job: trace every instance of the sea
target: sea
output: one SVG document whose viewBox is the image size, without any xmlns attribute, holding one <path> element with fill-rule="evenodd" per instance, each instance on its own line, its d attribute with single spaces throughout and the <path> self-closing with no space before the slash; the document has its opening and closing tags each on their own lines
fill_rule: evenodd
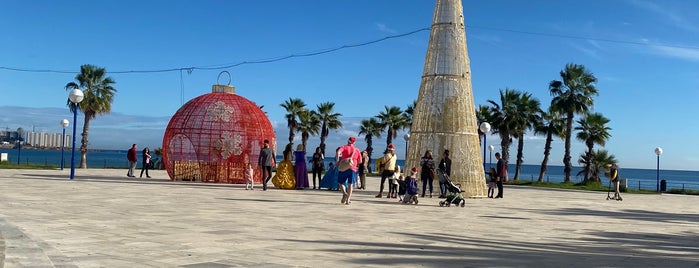
<svg viewBox="0 0 699 268">
<path fill-rule="evenodd" d="M 626 180 L 626 186 L 631 189 L 656 190 L 662 180 L 665 180 L 667 189 L 686 189 L 699 190 L 699 171 L 668 170 L 660 169 L 659 174 L 657 169 L 638 169 L 621 167 L 619 171 L 619 177 Z M 68 149 L 63 151 L 59 150 L 45 150 L 27 149 L 23 150 L 0 148 L 0 153 L 7 153 L 9 163 L 17 164 L 19 155 L 19 164 L 36 164 L 59 167 L 63 158 L 65 168 L 70 168 L 71 151 Z M 127 168 L 126 150 L 94 150 L 87 153 L 87 168 Z M 537 181 L 540 170 L 540 164 L 529 165 L 525 164 L 521 167 L 519 180 Z M 556 183 L 564 181 L 564 166 L 550 165 L 543 181 Z M 574 183 L 583 181 L 583 175 L 575 176 L 582 168 L 574 166 L 571 179 Z M 508 165 L 508 174 L 512 177 L 515 173 L 515 165 Z M 75 165 L 78 166 L 80 162 L 80 151 L 75 151 Z M 335 158 L 327 157 L 325 161 L 327 166 Z M 399 159 L 396 164 L 403 166 L 405 160 Z M 282 161 L 279 156 L 277 162 Z"/>
</svg>

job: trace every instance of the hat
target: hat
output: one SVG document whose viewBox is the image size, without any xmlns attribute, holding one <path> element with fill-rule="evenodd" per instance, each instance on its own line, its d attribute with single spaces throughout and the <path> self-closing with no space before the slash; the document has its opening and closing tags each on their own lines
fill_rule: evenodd
<svg viewBox="0 0 699 268">
<path fill-rule="evenodd" d="M 355 137 L 350 137 L 348 141 L 350 142 L 348 143 L 355 143 L 356 139 Z"/>
<path fill-rule="evenodd" d="M 411 174 L 416 174 L 418 172 L 418 168 L 417 167 L 413 167 L 411 170 Z"/>
<path fill-rule="evenodd" d="M 389 144 L 388 147 L 389 150 L 394 150 L 395 148 L 396 147 L 392 144 Z"/>
</svg>

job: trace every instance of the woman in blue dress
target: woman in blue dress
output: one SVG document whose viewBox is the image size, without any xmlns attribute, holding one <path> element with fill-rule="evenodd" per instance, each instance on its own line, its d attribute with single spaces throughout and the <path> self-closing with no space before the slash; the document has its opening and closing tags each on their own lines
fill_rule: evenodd
<svg viewBox="0 0 699 268">
<path fill-rule="evenodd" d="M 339 189 L 338 180 L 338 171 L 337 167 L 334 166 L 333 163 L 329 163 L 329 166 L 327 171 L 320 182 L 319 190 L 321 188 L 325 188 L 329 190 L 337 190 Z"/>
<path fill-rule="evenodd" d="M 299 144 L 296 151 L 294 153 L 295 165 L 294 169 L 295 171 L 296 185 L 296 189 L 305 189 L 309 188 L 308 172 L 306 164 L 306 153 L 303 145 Z"/>
</svg>

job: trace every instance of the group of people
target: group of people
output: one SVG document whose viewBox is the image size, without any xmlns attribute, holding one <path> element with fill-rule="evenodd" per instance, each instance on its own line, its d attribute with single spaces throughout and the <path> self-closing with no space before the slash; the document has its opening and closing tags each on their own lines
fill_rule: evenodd
<svg viewBox="0 0 699 268">
<path fill-rule="evenodd" d="M 495 155 L 497 163 L 495 168 L 491 167 L 488 173 L 489 177 L 488 190 L 488 198 L 503 198 L 503 182 L 507 176 L 507 167 L 505 161 L 501 156 L 501 155 L 498 151 Z M 495 188 L 499 189 L 497 195 L 494 194 Z"/>
<path fill-rule="evenodd" d="M 436 175 L 437 168 L 446 176 L 450 176 L 452 163 L 449 150 L 444 150 L 438 164 L 434 160 L 431 150 L 427 150 L 421 158 L 419 164 L 420 168 L 414 166 L 410 170 L 409 175 L 403 176 L 397 162 L 394 145 L 390 143 L 383 157 L 378 160 L 377 165 L 381 178 L 377 198 L 382 198 L 387 180 L 388 188 L 387 198 L 400 198 L 405 202 L 417 202 L 418 190 L 418 178 L 422 183 L 421 197 L 433 197 L 433 185 Z M 313 189 L 338 189 L 342 194 L 341 203 L 350 205 L 353 189 L 366 189 L 366 176 L 369 171 L 369 159 L 367 151 L 360 151 L 355 145 L 356 137 L 349 137 L 346 145 L 337 148 L 335 156 L 335 162 L 330 164 L 326 173 L 321 177 L 324 167 L 324 157 L 319 146 L 310 160 L 312 172 Z M 267 190 L 267 184 L 271 179 L 276 188 L 289 189 L 310 189 L 308 173 L 306 165 L 306 153 L 302 145 L 298 145 L 295 152 L 291 152 L 291 144 L 287 145 L 283 153 L 283 161 L 278 164 L 276 174 L 272 177 L 271 171 L 275 163 L 273 150 L 269 146 L 269 141 L 265 140 L 259 155 L 258 165 L 262 168 L 263 190 Z M 503 182 L 507 175 L 507 169 L 506 164 L 500 153 L 496 153 L 497 165 L 489 171 L 490 179 L 488 186 L 488 198 L 503 198 Z M 446 182 L 438 179 L 440 193 L 439 198 L 446 198 L 448 193 Z M 248 165 L 250 173 L 246 172 L 246 189 L 248 180 L 252 184 L 252 166 Z M 496 196 L 494 192 L 495 188 L 499 189 Z M 296 159 L 295 164 L 290 161 Z"/>
<path fill-rule="evenodd" d="M 137 165 L 138 160 L 137 155 L 137 144 L 132 144 L 132 146 L 127 152 L 127 159 L 129 162 L 129 167 L 127 173 L 127 177 L 135 177 L 134 173 Z M 139 178 L 143 178 L 144 170 L 147 178 L 151 178 L 148 172 L 151 166 L 151 157 L 150 152 L 148 146 L 142 150 L 142 166 Z"/>
<path fill-rule="evenodd" d="M 262 183 L 263 191 L 267 191 L 267 184 L 270 180 L 277 188 L 288 189 L 310 189 L 308 171 L 306 164 L 306 152 L 304 146 L 300 143 L 292 153 L 292 143 L 288 144 L 283 153 L 283 160 L 277 166 L 275 161 L 274 152 L 269 144 L 269 140 L 264 140 L 263 147 L 260 151 L 258 159 L 258 165 L 262 170 Z M 316 180 L 320 184 L 321 174 L 323 169 L 324 157 L 319 146 L 310 161 L 312 164 L 312 169 L 313 189 L 316 189 Z M 252 174 L 246 173 L 246 183 L 252 184 Z M 272 169 L 276 164 L 277 171 L 272 177 Z"/>
</svg>

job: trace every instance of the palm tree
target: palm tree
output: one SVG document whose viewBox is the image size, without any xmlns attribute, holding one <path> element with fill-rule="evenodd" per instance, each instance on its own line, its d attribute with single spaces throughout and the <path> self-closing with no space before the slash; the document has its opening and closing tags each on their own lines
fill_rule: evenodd
<svg viewBox="0 0 699 268">
<path fill-rule="evenodd" d="M 372 156 L 373 148 L 372 146 L 373 142 L 373 137 L 381 138 L 380 137 L 383 128 L 375 116 L 367 119 L 362 119 L 360 128 L 359 135 L 365 135 L 365 140 L 367 144 L 366 150 L 368 154 L 369 158 L 369 164 L 372 160 Z"/>
<path fill-rule="evenodd" d="M 596 77 L 592 74 L 582 65 L 570 63 L 560 73 L 561 81 L 555 80 L 549 83 L 550 94 L 555 97 L 552 100 L 552 106 L 556 107 L 562 113 L 566 115 L 565 144 L 565 152 L 563 160 L 564 164 L 565 182 L 570 182 L 570 179 L 572 167 L 570 151 L 574 114 L 586 114 L 592 107 L 594 103 L 592 97 L 598 94 L 595 85 L 597 81 Z"/>
<path fill-rule="evenodd" d="M 390 106 L 392 107 L 385 106 L 385 111 L 379 113 L 377 117 L 380 121 L 382 129 L 386 129 L 387 137 L 387 141 L 386 145 L 391 144 L 393 139 L 397 138 L 397 132 L 401 129 L 408 127 L 408 120 L 406 116 L 400 108 L 396 106 Z"/>
<path fill-rule="evenodd" d="M 320 131 L 321 125 L 320 116 L 315 111 L 311 111 L 304 109 L 298 113 L 299 122 L 298 120 L 297 131 L 302 134 L 302 144 L 305 151 L 309 152 L 306 146 L 307 145 L 307 141 L 311 135 L 316 136 Z"/>
<path fill-rule="evenodd" d="M 586 156 L 592 155 L 593 151 L 593 146 L 596 144 L 604 146 L 606 142 L 611 136 L 609 132 L 610 128 L 605 125 L 611 121 L 599 113 L 591 113 L 576 122 L 580 125 L 574 129 L 579 131 L 576 136 L 577 139 L 584 142 L 587 148 Z M 588 168 L 583 181 L 587 182 L 590 178 L 590 172 L 594 170 Z"/>
<path fill-rule="evenodd" d="M 65 87 L 66 90 L 81 89 L 84 95 L 83 101 L 77 105 L 77 109 L 81 111 L 84 115 L 84 120 L 80 150 L 81 156 L 80 168 L 87 168 L 86 163 L 86 158 L 88 147 L 88 138 L 90 121 L 98 115 L 106 114 L 110 113 L 114 96 L 117 91 L 112 85 L 116 83 L 111 77 L 106 76 L 106 69 L 92 65 L 85 64 L 81 66 L 81 72 L 75 76 L 76 82 L 69 82 Z M 75 107 L 71 101 L 67 99 L 67 104 L 72 112 L 74 112 Z"/>
<path fill-rule="evenodd" d="M 515 113 L 510 115 L 511 119 L 516 123 L 515 129 L 511 133 L 518 141 L 517 156 L 514 180 L 518 180 L 520 174 L 523 157 L 524 135 L 526 131 L 535 129 L 539 125 L 541 124 L 541 112 L 540 103 L 538 99 L 532 97 L 532 94 L 527 92 L 522 92 L 517 100 L 516 104 L 517 108 Z"/>
<path fill-rule="evenodd" d="M 551 146 L 554 136 L 557 137 L 563 138 L 565 134 L 564 135 L 565 120 L 558 111 L 549 107 L 549 110 L 541 115 L 542 119 L 542 124 L 535 129 L 535 133 L 540 134 L 546 135 L 546 138 L 544 152 L 544 158 L 541 165 L 540 174 L 538 178 L 538 182 L 542 182 L 545 174 L 547 170 L 547 165 L 551 149 Z"/>
<path fill-rule="evenodd" d="M 511 135 L 517 130 L 517 122 L 513 119 L 512 115 L 517 113 L 517 102 L 521 93 L 513 89 L 506 88 L 505 90 L 500 89 L 500 104 L 492 100 L 486 101 L 491 104 L 491 106 L 488 113 L 490 116 L 489 120 L 494 134 L 498 134 L 501 139 L 501 148 L 502 158 L 506 163 L 509 162 L 509 148 L 512 142 Z"/>
<path fill-rule="evenodd" d="M 409 127 L 413 126 L 412 125 L 414 110 L 417 104 L 417 100 L 414 100 L 412 104 L 408 105 L 404 113 L 407 119 L 408 128 Z"/>
<path fill-rule="evenodd" d="M 295 135 L 296 129 L 298 127 L 298 123 L 297 119 L 300 112 L 305 109 L 306 104 L 302 100 L 298 98 L 291 98 L 291 97 L 279 106 L 284 107 L 287 113 L 285 117 L 287 120 L 287 125 L 289 128 L 289 143 L 293 143 Z"/>
<path fill-rule="evenodd" d="M 320 146 L 322 154 L 325 155 L 326 142 L 325 142 L 330 130 L 340 129 L 344 124 L 338 119 L 343 114 L 337 113 L 333 111 L 335 103 L 329 102 L 323 102 L 317 106 L 317 113 L 322 123 L 320 141 Z"/>
<path fill-rule="evenodd" d="M 617 160 L 614 155 L 610 155 L 607 150 L 596 150 L 591 153 L 582 153 L 578 162 L 583 165 L 583 168 L 579 171 L 577 175 L 586 174 L 590 174 L 590 180 L 585 181 L 584 184 L 592 182 L 601 182 L 600 174 L 603 170 L 606 175 L 608 172 L 608 168 L 613 164 L 617 164 Z"/>
</svg>

